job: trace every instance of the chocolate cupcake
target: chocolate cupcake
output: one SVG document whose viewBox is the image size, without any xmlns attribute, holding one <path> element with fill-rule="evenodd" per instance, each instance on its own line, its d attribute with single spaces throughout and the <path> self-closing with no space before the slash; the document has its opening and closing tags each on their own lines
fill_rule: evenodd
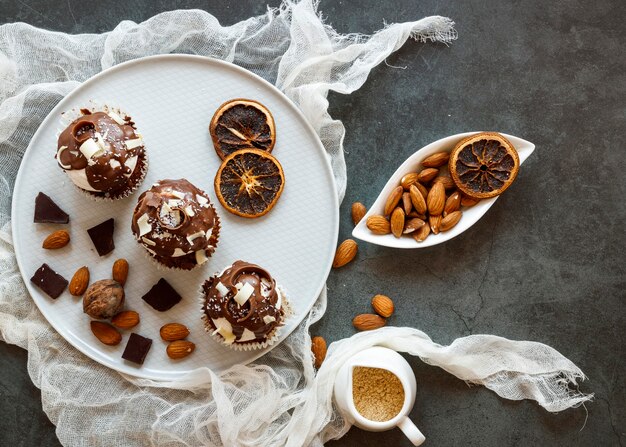
<svg viewBox="0 0 626 447">
<path fill-rule="evenodd" d="M 218 241 L 220 225 L 219 218 L 206 193 L 184 179 L 176 180 L 161 180 L 140 195 L 133 213 L 131 228 L 136 239 L 159 264 L 169 268 L 188 270 L 205 263 L 214 251 Z"/>
<path fill-rule="evenodd" d="M 147 158 L 143 140 L 136 130 L 135 124 L 130 117 L 120 111 L 105 106 L 100 110 L 81 109 L 79 113 L 59 135 L 56 158 L 59 165 L 79 189 L 95 199 L 118 199 L 127 197 L 140 185 L 147 171 Z M 77 115 L 71 111 L 68 115 Z"/>
<path fill-rule="evenodd" d="M 238 350 L 247 350 L 263 348 L 273 343 L 277 336 L 278 330 L 284 323 L 285 317 L 289 314 L 287 301 L 281 288 L 267 271 L 257 265 L 239 260 L 220 273 L 205 281 L 202 287 L 203 302 L 202 309 L 205 328 L 216 340 L 225 345 Z"/>
</svg>

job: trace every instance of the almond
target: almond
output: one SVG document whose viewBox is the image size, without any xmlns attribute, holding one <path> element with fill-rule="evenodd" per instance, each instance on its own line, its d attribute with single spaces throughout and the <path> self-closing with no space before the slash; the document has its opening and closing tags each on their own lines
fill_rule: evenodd
<svg viewBox="0 0 626 447">
<path fill-rule="evenodd" d="M 413 210 L 408 216 L 408 217 L 413 218 L 418 218 L 425 221 L 426 219 L 427 221 L 427 216 L 424 214 L 420 214 Z"/>
<path fill-rule="evenodd" d="M 425 186 L 420 183 L 416 183 L 415 185 L 422 195 L 424 199 L 425 201 L 426 199 L 428 194 L 428 190 Z"/>
<path fill-rule="evenodd" d="M 476 199 L 462 194 L 461 197 L 461 205 L 465 207 L 471 207 L 475 205 L 479 202 L 479 199 Z"/>
<path fill-rule="evenodd" d="M 418 174 L 416 173 L 409 173 L 402 177 L 401 182 L 401 186 L 406 190 L 408 190 L 410 186 L 418 181 Z"/>
<path fill-rule="evenodd" d="M 190 332 L 188 328 L 182 324 L 178 323 L 170 323 L 165 325 L 160 328 L 160 335 L 163 340 L 167 341 L 171 341 L 182 340 L 188 336 Z"/>
<path fill-rule="evenodd" d="M 352 261 L 355 257 L 357 253 L 358 249 L 358 245 L 355 241 L 351 239 L 347 239 L 341 243 L 337 249 L 334 259 L 332 264 L 333 268 L 339 268 L 347 264 Z"/>
<path fill-rule="evenodd" d="M 387 296 L 379 294 L 380 295 L 375 295 L 372 299 L 371 303 L 374 310 L 377 314 L 385 318 L 389 317 L 393 314 L 394 310 L 394 305 L 392 300 Z"/>
<path fill-rule="evenodd" d="M 461 196 L 459 192 L 455 190 L 447 199 L 444 208 L 444 213 L 446 215 L 459 210 L 461 202 Z"/>
<path fill-rule="evenodd" d="M 320 336 L 317 336 L 312 338 L 312 351 L 314 358 L 314 365 L 316 369 L 319 369 L 324 360 L 326 356 L 327 350 L 327 346 L 326 342 L 324 338 Z"/>
<path fill-rule="evenodd" d="M 122 338 L 121 334 L 111 325 L 107 323 L 99 321 L 91 321 L 90 326 L 91 326 L 91 330 L 95 337 L 101 342 L 106 345 L 114 346 L 119 344 L 121 342 Z"/>
<path fill-rule="evenodd" d="M 112 278 L 123 286 L 127 279 L 129 270 L 129 266 L 128 262 L 124 259 L 119 259 L 114 262 L 112 269 Z"/>
<path fill-rule="evenodd" d="M 401 199 L 403 191 L 402 186 L 398 186 L 392 190 L 387 199 L 384 209 L 384 216 L 390 215 L 395 208 L 398 204 Z"/>
<path fill-rule="evenodd" d="M 384 216 L 374 215 L 367 218 L 366 225 L 374 234 L 383 235 L 389 234 L 391 232 L 390 223 Z"/>
<path fill-rule="evenodd" d="M 448 162 L 450 154 L 446 152 L 438 152 L 428 157 L 422 162 L 422 166 L 429 168 L 436 168 L 442 166 Z"/>
<path fill-rule="evenodd" d="M 386 322 L 386 320 L 380 316 L 375 314 L 362 314 L 355 317 L 352 322 L 354 327 L 359 331 L 363 331 L 377 329 L 384 326 Z"/>
<path fill-rule="evenodd" d="M 415 185 L 411 185 L 410 190 L 410 196 L 413 206 L 418 214 L 425 214 L 427 210 L 426 202 L 418 187 Z"/>
<path fill-rule="evenodd" d="M 402 196 L 402 203 L 405 214 L 408 215 L 412 210 L 413 205 L 412 204 L 409 192 L 404 192 Z"/>
<path fill-rule="evenodd" d="M 181 359 L 191 354 L 195 349 L 195 344 L 189 341 L 183 340 L 172 341 L 167 347 L 166 352 L 170 359 Z"/>
<path fill-rule="evenodd" d="M 434 179 L 438 174 L 439 170 L 435 168 L 428 168 L 421 171 L 418 176 L 418 181 L 422 183 L 427 183 Z"/>
<path fill-rule="evenodd" d="M 440 175 L 434 179 L 433 183 L 442 183 L 444 187 L 445 190 L 450 190 L 456 188 L 456 185 L 452 179 L 452 178 L 446 175 Z"/>
<path fill-rule="evenodd" d="M 71 295 L 76 296 L 81 296 L 86 290 L 89 284 L 90 276 L 89 270 L 85 265 L 76 271 L 71 280 L 69 284 L 69 291 Z"/>
<path fill-rule="evenodd" d="M 43 241 L 42 248 L 47 249 L 58 249 L 63 247 L 67 245 L 70 241 L 70 237 L 69 233 L 65 230 L 58 230 L 45 237 L 47 238 Z"/>
<path fill-rule="evenodd" d="M 451 229 L 458 223 L 462 216 L 462 211 L 455 211 L 442 218 L 439 229 L 443 232 Z"/>
<path fill-rule="evenodd" d="M 356 226 L 362 219 L 365 215 L 367 211 L 365 206 L 361 203 L 360 202 L 356 202 L 352 204 L 351 211 L 351 215 L 353 223 Z"/>
<path fill-rule="evenodd" d="M 393 235 L 397 238 L 401 237 L 404 227 L 405 218 L 405 214 L 402 208 L 396 207 L 392 213 L 390 221 L 391 231 Z"/>
<path fill-rule="evenodd" d="M 425 225 L 425 220 L 424 220 L 420 218 L 412 218 L 407 221 L 404 228 L 403 233 L 403 234 L 407 234 L 412 233 L 418 229 Z"/>
<path fill-rule="evenodd" d="M 445 204 L 445 190 L 443 184 L 438 182 L 439 183 L 435 183 L 429 192 L 427 200 L 428 213 L 431 215 L 439 215 L 443 212 Z"/>
<path fill-rule="evenodd" d="M 111 321 L 112 325 L 118 328 L 123 329 L 129 329 L 134 327 L 140 323 L 140 318 L 138 313 L 134 311 L 122 311 L 113 317 Z"/>
<path fill-rule="evenodd" d="M 440 230 L 440 226 L 442 218 L 441 214 L 436 216 L 430 214 L 429 219 L 429 223 L 432 233 L 437 234 L 439 234 Z"/>
<path fill-rule="evenodd" d="M 425 224 L 416 230 L 415 232 L 411 233 L 411 235 L 417 242 L 421 242 L 425 240 L 427 238 L 431 231 L 430 226 Z"/>
</svg>

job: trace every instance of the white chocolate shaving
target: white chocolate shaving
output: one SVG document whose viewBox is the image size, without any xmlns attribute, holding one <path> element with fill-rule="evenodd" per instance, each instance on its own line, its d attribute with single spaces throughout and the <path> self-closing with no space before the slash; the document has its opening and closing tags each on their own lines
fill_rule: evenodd
<svg viewBox="0 0 626 447">
<path fill-rule="evenodd" d="M 171 194 L 176 197 L 182 200 L 185 198 L 185 194 L 179 191 L 173 190 L 172 190 Z"/>
<path fill-rule="evenodd" d="M 221 282 L 218 282 L 216 285 L 216 289 L 220 294 L 222 297 L 226 297 L 229 291 Z"/>
<path fill-rule="evenodd" d="M 111 168 L 115 169 L 120 167 L 121 165 L 121 163 L 119 161 L 115 159 L 111 159 L 109 162 Z"/>
<path fill-rule="evenodd" d="M 207 206 L 208 206 L 208 200 L 206 197 L 196 194 L 196 199 L 199 204 L 204 207 Z"/>
<path fill-rule="evenodd" d="M 156 246 L 156 243 L 153 241 L 145 237 L 142 237 L 142 240 L 144 244 L 152 246 Z"/>
<path fill-rule="evenodd" d="M 187 253 L 183 251 L 183 250 L 179 248 L 175 248 L 174 252 L 172 255 L 172 257 L 180 257 L 186 255 Z"/>
<path fill-rule="evenodd" d="M 60 166 L 64 169 L 71 169 L 71 166 L 67 165 L 63 165 L 61 162 L 61 153 L 69 147 L 65 146 L 62 146 L 58 149 L 57 156 L 57 160 Z"/>
<path fill-rule="evenodd" d="M 266 315 L 263 318 L 263 320 L 266 325 L 276 321 L 276 319 L 274 316 Z"/>
<path fill-rule="evenodd" d="M 139 236 L 142 236 L 148 233 L 152 230 L 152 227 L 148 220 L 149 219 L 147 214 L 143 214 L 137 221 L 137 223 L 139 230 Z"/>
<path fill-rule="evenodd" d="M 79 149 L 82 154 L 88 159 L 92 158 L 92 157 L 100 155 L 104 151 L 97 143 L 94 139 L 90 138 L 81 144 Z"/>
<path fill-rule="evenodd" d="M 187 237 L 187 241 L 190 243 L 188 244 L 193 244 L 193 241 L 198 238 L 204 237 L 206 233 L 204 231 L 200 231 L 198 232 L 197 232 L 188 236 Z"/>
<path fill-rule="evenodd" d="M 255 333 L 249 330 L 250 329 L 245 328 L 239 340 L 237 341 L 241 342 L 245 342 L 249 341 L 257 339 L 256 338 Z"/>
<path fill-rule="evenodd" d="M 188 206 L 184 208 L 184 212 L 188 215 L 186 216 L 192 217 L 196 214 L 195 213 L 193 210 L 192 205 L 188 205 Z"/>
<path fill-rule="evenodd" d="M 240 305 L 238 306 L 243 306 L 249 299 L 254 291 L 254 287 L 248 283 L 245 283 L 243 286 L 237 293 L 234 297 L 234 300 Z"/>
<path fill-rule="evenodd" d="M 195 256 L 197 265 L 201 265 L 205 263 L 208 259 L 205 250 L 198 250 L 195 252 Z"/>
<path fill-rule="evenodd" d="M 125 144 L 127 149 L 130 150 L 139 147 L 143 145 L 143 140 L 140 138 L 137 138 L 133 139 L 125 140 Z"/>
<path fill-rule="evenodd" d="M 107 113 L 111 119 L 115 121 L 117 124 L 121 126 L 126 124 L 126 122 L 117 114 L 111 111 L 108 111 Z"/>
<path fill-rule="evenodd" d="M 232 326 L 229 321 L 224 318 L 219 318 L 217 319 L 212 319 L 213 324 L 215 325 L 216 329 L 212 335 L 219 334 L 224 338 L 224 340 L 227 344 L 231 344 L 235 342 L 236 338 L 232 331 Z"/>
</svg>

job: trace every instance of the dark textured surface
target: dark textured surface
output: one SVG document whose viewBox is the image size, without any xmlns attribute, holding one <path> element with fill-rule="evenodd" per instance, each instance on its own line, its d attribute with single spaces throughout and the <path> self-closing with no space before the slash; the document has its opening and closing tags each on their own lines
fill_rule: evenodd
<svg viewBox="0 0 626 447">
<path fill-rule="evenodd" d="M 476 226 L 446 244 L 421 250 L 399 251 L 361 244 L 356 262 L 330 274 L 328 313 L 312 331 L 332 341 L 354 334 L 349 320 L 356 314 L 368 310 L 371 295 L 385 292 L 395 300 L 397 311 L 388 324 L 419 327 L 443 345 L 470 333 L 491 333 L 515 339 L 530 339 L 552 345 L 582 368 L 589 378 L 580 389 L 596 393 L 595 401 L 587 405 L 588 421 L 583 407 L 551 415 L 534 403 L 505 401 L 480 386 L 471 388 L 441 370 L 411 359 L 420 387 L 412 416 L 427 437 L 427 445 L 522 446 L 621 445 L 626 441 L 624 314 L 626 224 L 625 139 L 626 63 L 624 57 L 626 4 L 622 0 L 482 1 L 359 2 L 359 7 L 344 1 L 321 0 L 321 8 L 329 23 L 342 32 L 374 32 L 386 22 L 411 20 L 435 13 L 455 19 L 460 40 L 449 46 L 409 42 L 393 56 L 384 64 L 374 70 L 363 88 L 349 96 L 330 95 L 331 114 L 344 122 L 347 132 L 345 143 L 349 183 L 341 214 L 340 239 L 350 236 L 349 206 L 355 199 L 370 205 L 390 175 L 404 158 L 431 141 L 462 131 L 485 129 L 506 132 L 532 141 L 538 146 L 513 185 Z M 100 32 L 110 29 L 123 19 L 141 20 L 166 9 L 203 7 L 226 25 L 265 11 L 265 2 L 163 1 L 91 2 L 88 8 L 75 0 L 60 2 L 38 0 L 0 1 L 0 22 L 22 21 L 66 32 Z M 54 429 L 41 410 L 40 395 L 27 376 L 25 351 L 0 343 L 0 445 L 57 446 Z M 370 434 L 354 428 L 333 446 L 410 445 L 398 430 Z"/>
</svg>

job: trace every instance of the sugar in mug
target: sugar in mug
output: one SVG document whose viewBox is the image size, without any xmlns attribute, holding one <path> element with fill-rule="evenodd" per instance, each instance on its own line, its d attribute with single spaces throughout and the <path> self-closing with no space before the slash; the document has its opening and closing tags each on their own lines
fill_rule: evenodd
<svg viewBox="0 0 626 447">
<path fill-rule="evenodd" d="M 376 346 L 362 351 L 349 358 L 339 370 L 334 385 L 334 397 L 337 405 L 345 418 L 351 423 L 362 429 L 370 431 L 385 431 L 397 426 L 415 446 L 421 445 L 425 440 L 424 436 L 408 416 L 415 402 L 417 385 L 415 377 L 409 364 L 402 356 L 395 351 L 387 348 Z M 398 378 L 404 389 L 404 403 L 398 414 L 389 420 L 381 422 L 367 419 L 358 412 L 354 404 L 352 387 L 353 371 L 356 367 L 380 368 L 390 372 Z"/>
</svg>

